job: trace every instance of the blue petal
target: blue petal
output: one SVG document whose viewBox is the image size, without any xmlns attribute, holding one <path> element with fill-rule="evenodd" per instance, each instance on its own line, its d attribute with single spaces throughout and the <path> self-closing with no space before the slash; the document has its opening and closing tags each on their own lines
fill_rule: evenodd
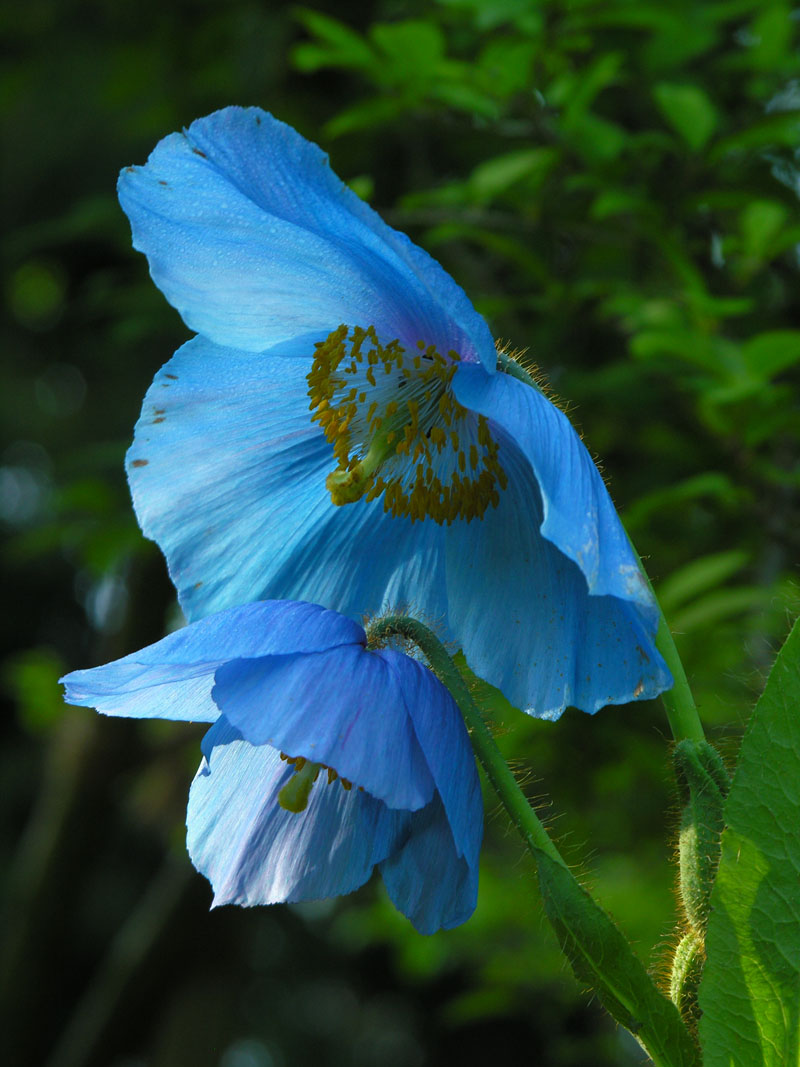
<svg viewBox="0 0 800 1067">
<path fill-rule="evenodd" d="M 404 846 L 381 863 L 380 870 L 390 897 L 397 908 L 410 919 L 420 933 L 431 934 L 441 928 L 448 929 L 465 922 L 472 914 L 477 903 L 478 883 L 477 856 L 473 864 L 459 857 L 454 846 L 449 821 L 438 794 L 432 803 L 411 817 L 410 835 Z"/>
<path fill-rule="evenodd" d="M 242 606 L 210 617 L 175 632 L 147 647 L 103 666 L 73 672 L 60 679 L 66 688 L 65 698 L 69 703 L 93 707 L 105 714 L 126 717 L 158 717 L 176 720 L 214 722 L 220 714 L 210 695 L 217 666 L 231 658 L 290 652 L 315 652 L 365 640 L 362 628 L 350 620 L 313 604 L 272 601 Z"/>
<path fill-rule="evenodd" d="M 556 719 L 569 704 L 591 713 L 608 704 L 653 697 L 672 684 L 669 673 L 654 645 L 655 618 L 652 609 L 619 597 L 590 595 L 580 568 L 538 532 L 544 516 L 539 491 L 528 461 L 497 427 L 492 427 L 509 480 L 498 507 L 487 511 L 480 523 L 454 524 L 448 529 L 447 564 L 450 623 L 462 644 L 469 665 L 475 672 L 503 690 L 510 702 L 542 718 Z M 486 590 L 484 597 L 475 597 L 474 589 Z"/>
<path fill-rule="evenodd" d="M 214 905 L 229 904 L 251 905 L 314 900 L 350 893 L 368 880 L 375 865 L 395 850 L 407 837 L 410 814 L 390 811 L 381 802 L 356 789 L 346 792 L 337 781 L 328 786 L 319 780 L 312 789 L 307 810 L 295 815 L 278 806 L 277 795 L 292 773 L 273 748 L 248 744 L 222 717 L 208 741 L 212 756 L 204 760 L 191 787 L 187 815 L 187 844 L 193 864 L 210 881 L 214 890 Z"/>
<path fill-rule="evenodd" d="M 444 806 L 458 857 L 464 857 L 470 867 L 477 869 L 483 829 L 483 801 L 472 746 L 461 713 L 449 692 L 428 668 L 405 655 L 389 649 L 379 652 L 396 676 L 398 689 L 402 692 L 419 743 Z"/>
<path fill-rule="evenodd" d="M 321 340 L 340 324 L 376 326 L 382 335 L 398 338 L 411 348 L 420 338 L 444 351 L 455 348 L 465 360 L 482 360 L 491 371 L 496 358 L 489 330 L 459 287 L 436 262 L 387 225 L 333 174 L 323 151 L 262 110 L 230 107 L 194 122 L 185 133 L 171 135 L 160 142 L 144 167 L 127 167 L 120 176 L 119 199 L 131 222 L 135 247 L 148 256 L 152 278 L 193 329 L 219 344 L 257 352 L 310 330 Z"/>
<path fill-rule="evenodd" d="M 532 468 L 540 490 L 543 508 L 541 534 L 581 568 L 592 596 L 611 595 L 642 605 L 648 618 L 658 620 L 657 608 L 598 470 L 567 417 L 539 391 L 506 374 L 487 375 L 478 367 L 461 366 L 454 377 L 453 390 L 460 404 L 487 417 L 513 440 Z"/>
<path fill-rule="evenodd" d="M 396 676 L 381 656 L 358 646 L 347 646 L 316 655 L 274 656 L 229 662 L 217 671 L 213 698 L 229 722 L 238 729 L 245 741 L 258 745 L 268 744 L 292 756 L 301 756 L 331 768 L 392 808 L 416 810 L 430 801 L 435 786 L 407 711 L 405 698 Z"/>
<path fill-rule="evenodd" d="M 330 445 L 309 418 L 305 358 L 290 358 L 302 341 L 259 356 L 222 349 L 199 337 L 183 346 L 157 376 L 146 397 L 126 464 L 134 503 L 144 533 L 158 542 L 165 554 L 184 609 L 190 619 L 251 600 L 277 596 L 325 603 L 359 619 L 365 612 L 423 605 L 430 618 L 444 616 L 443 528 L 431 522 L 414 524 L 385 514 L 381 500 L 333 507 L 324 480 L 336 464 Z"/>
</svg>

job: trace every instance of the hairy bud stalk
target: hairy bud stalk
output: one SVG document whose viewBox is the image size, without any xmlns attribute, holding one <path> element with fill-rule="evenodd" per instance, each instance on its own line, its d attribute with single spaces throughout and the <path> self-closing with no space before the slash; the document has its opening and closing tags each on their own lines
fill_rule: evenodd
<svg viewBox="0 0 800 1067">
<path fill-rule="evenodd" d="M 720 856 L 720 839 L 724 823 L 724 803 L 730 787 L 730 779 L 719 753 L 705 741 L 685 739 L 675 747 L 674 764 L 682 808 L 679 836 L 679 895 L 688 929 L 679 943 L 674 956 L 670 984 L 670 996 L 689 1026 L 696 1025 L 698 1016 L 697 993 L 705 956 L 704 941 L 712 891 Z"/>
</svg>

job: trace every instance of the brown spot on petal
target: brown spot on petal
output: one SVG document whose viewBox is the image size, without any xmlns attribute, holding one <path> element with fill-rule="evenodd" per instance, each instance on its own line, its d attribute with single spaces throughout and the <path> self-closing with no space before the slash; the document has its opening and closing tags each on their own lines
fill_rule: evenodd
<svg viewBox="0 0 800 1067">
<path fill-rule="evenodd" d="M 173 374 L 167 374 L 164 376 L 172 380 L 178 380 L 177 376 Z"/>
<path fill-rule="evenodd" d="M 644 684 L 643 680 L 640 680 L 636 687 L 634 691 L 634 698 L 638 698 L 644 690 Z"/>
<path fill-rule="evenodd" d="M 159 184 L 166 187 L 168 186 L 168 182 L 164 180 L 159 180 Z"/>
<path fill-rule="evenodd" d="M 161 417 L 154 418 L 152 424 L 157 424 L 161 423 L 165 420 L 163 416 Z"/>
<path fill-rule="evenodd" d="M 153 414 L 156 416 L 160 416 L 165 414 L 166 409 L 154 409 Z"/>
<path fill-rule="evenodd" d="M 132 467 L 143 467 L 148 465 L 149 461 L 145 459 L 137 459 L 132 461 Z"/>
<path fill-rule="evenodd" d="M 200 588 L 203 584 L 202 580 L 195 583 L 193 588 L 196 589 Z"/>
<path fill-rule="evenodd" d="M 192 151 L 203 158 L 207 158 L 206 154 L 198 148 L 194 147 Z"/>
</svg>

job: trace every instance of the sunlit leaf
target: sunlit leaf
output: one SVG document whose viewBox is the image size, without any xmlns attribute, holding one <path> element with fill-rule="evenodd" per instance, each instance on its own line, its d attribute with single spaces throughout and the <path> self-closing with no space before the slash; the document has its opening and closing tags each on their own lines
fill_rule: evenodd
<svg viewBox="0 0 800 1067">
<path fill-rule="evenodd" d="M 800 1050 L 800 838 L 797 831 L 800 824 L 800 624 L 796 624 L 774 666 L 745 735 L 732 788 L 726 804 L 721 860 L 712 899 L 706 942 L 707 961 L 699 995 L 703 1015 L 699 1025 L 706 1067 L 728 1067 L 732 1064 L 758 1064 L 762 1067 L 782 1067 L 799 1062 Z"/>
</svg>

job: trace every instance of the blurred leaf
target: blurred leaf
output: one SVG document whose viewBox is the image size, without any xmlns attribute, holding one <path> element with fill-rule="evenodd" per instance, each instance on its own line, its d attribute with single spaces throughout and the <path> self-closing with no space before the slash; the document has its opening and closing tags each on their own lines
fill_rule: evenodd
<svg viewBox="0 0 800 1067">
<path fill-rule="evenodd" d="M 550 86 L 546 94 L 549 103 L 557 107 L 563 108 L 563 126 L 567 128 L 579 121 L 586 113 L 596 97 L 603 89 L 617 81 L 624 58 L 621 53 L 610 52 L 599 55 L 579 72 L 573 72 L 563 75 Z"/>
<path fill-rule="evenodd" d="M 431 97 L 444 103 L 453 108 L 489 119 L 497 119 L 499 111 L 496 102 L 480 90 L 461 82 L 444 80 L 432 85 L 430 92 Z"/>
<path fill-rule="evenodd" d="M 743 344 L 742 352 L 747 368 L 751 375 L 760 382 L 766 382 L 774 376 L 790 368 L 800 361 L 800 330 L 779 330 L 762 333 Z"/>
<path fill-rule="evenodd" d="M 771 591 L 760 587 L 739 587 L 719 590 L 699 598 L 673 615 L 669 622 L 675 633 L 686 634 L 710 628 L 718 623 L 744 613 L 765 608 L 771 599 Z"/>
<path fill-rule="evenodd" d="M 741 493 L 727 475 L 717 472 L 707 472 L 652 491 L 633 503 L 624 513 L 625 524 L 629 531 L 634 531 L 647 523 L 653 513 L 682 510 L 689 501 L 710 497 L 715 503 L 732 505 L 739 502 Z M 663 582 L 658 589 L 663 589 Z"/>
<path fill-rule="evenodd" d="M 699 86 L 689 85 L 681 85 L 662 82 L 656 85 L 653 90 L 656 101 L 663 115 L 676 131 L 694 151 L 699 151 L 707 142 L 716 128 L 718 121 L 717 111 L 707 94 Z"/>
<path fill-rule="evenodd" d="M 33 734 L 46 734 L 63 713 L 64 704 L 58 680 L 65 670 L 64 662 L 54 650 L 48 647 L 38 647 L 28 649 L 6 660 L 2 666 L 3 687 L 12 695 L 22 725 Z"/>
<path fill-rule="evenodd" d="M 304 42 L 295 46 L 292 55 L 295 66 L 301 71 L 310 72 L 329 66 L 356 69 L 367 69 L 374 64 L 376 57 L 367 41 L 344 23 L 327 15 L 308 9 L 296 9 L 296 17 L 318 41 L 313 43 Z"/>
<path fill-rule="evenodd" d="M 699 1025 L 706 1067 L 728 1067 L 733 1063 L 750 1063 L 773 1067 L 796 1064 L 800 1055 L 800 924 L 798 920 L 798 884 L 800 880 L 800 714 L 800 623 L 796 623 L 777 659 L 744 736 L 732 788 L 725 807 L 726 828 L 722 836 L 722 854 L 711 902 L 712 907 L 706 938 L 707 960 L 699 994 L 702 1017 Z"/>
<path fill-rule="evenodd" d="M 794 149 L 800 141 L 800 111 L 790 111 L 785 113 L 773 114 L 752 124 L 735 134 L 719 139 L 709 152 L 709 162 L 718 163 L 730 154 L 740 154 L 747 151 L 762 149 L 772 146 L 786 146 Z"/>
<path fill-rule="evenodd" d="M 777 201 L 763 200 L 755 200 L 748 204 L 741 216 L 741 227 L 744 252 L 758 259 L 764 259 L 771 245 L 785 227 L 789 214 L 788 210 Z"/>
<path fill-rule="evenodd" d="M 635 215 L 649 211 L 650 207 L 646 198 L 639 194 L 622 189 L 614 189 L 603 190 L 593 202 L 591 211 L 593 218 L 600 220 L 619 215 Z"/>
<path fill-rule="evenodd" d="M 794 34 L 794 22 L 792 8 L 788 3 L 770 1 L 752 22 L 752 50 L 750 60 L 753 66 L 767 70 L 779 69 L 784 63 L 791 48 Z"/>
<path fill-rule="evenodd" d="M 746 565 L 749 557 L 747 552 L 740 550 L 731 550 L 692 561 L 658 585 L 657 593 L 662 609 L 668 617 L 672 611 L 699 595 L 721 584 Z"/>
<path fill-rule="evenodd" d="M 480 56 L 478 69 L 483 87 L 496 96 L 505 97 L 530 87 L 532 66 L 536 52 L 536 46 L 531 41 L 502 38 L 488 41 Z"/>
<path fill-rule="evenodd" d="M 408 20 L 394 23 L 376 23 L 371 27 L 369 35 L 387 60 L 401 73 L 398 80 L 407 81 L 420 77 L 426 80 L 437 70 L 445 54 L 445 43 L 441 30 L 433 23 L 421 20 Z"/>
<path fill-rule="evenodd" d="M 626 133 L 618 124 L 590 113 L 585 113 L 573 121 L 568 128 L 568 141 L 578 154 L 591 163 L 612 161 L 621 153 L 626 141 Z"/>
<path fill-rule="evenodd" d="M 518 150 L 480 163 L 472 173 L 469 179 L 470 191 L 477 202 L 488 202 L 517 183 L 523 180 L 537 184 L 544 180 L 548 172 L 555 164 L 558 158 L 557 149 L 549 147 L 539 147 Z"/>
<path fill-rule="evenodd" d="M 441 6 L 469 10 L 473 13 L 476 26 L 481 29 L 492 29 L 505 23 L 513 22 L 530 30 L 538 25 L 541 15 L 533 9 L 529 0 L 436 0 Z"/>
<path fill-rule="evenodd" d="M 372 97 L 339 112 L 324 128 L 328 137 L 335 138 L 344 134 L 378 127 L 385 122 L 393 120 L 405 110 L 405 105 L 402 100 L 386 97 Z"/>
</svg>

